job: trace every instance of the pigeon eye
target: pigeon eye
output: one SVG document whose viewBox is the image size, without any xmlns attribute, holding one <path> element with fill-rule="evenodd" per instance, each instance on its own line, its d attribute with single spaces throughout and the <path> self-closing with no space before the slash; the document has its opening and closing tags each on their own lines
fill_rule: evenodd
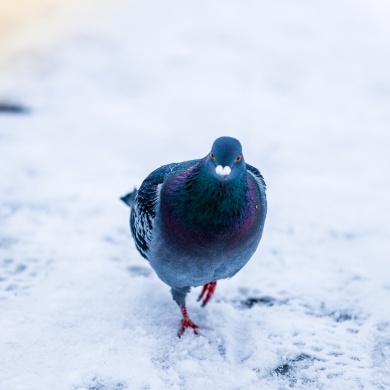
<svg viewBox="0 0 390 390">
<path fill-rule="evenodd" d="M 238 157 L 237 155 L 236 162 L 236 163 L 240 162 L 242 158 L 242 157 L 240 154 Z"/>
<path fill-rule="evenodd" d="M 215 157 L 213 153 L 211 151 L 210 155 L 210 158 L 213 160 L 215 160 Z"/>
</svg>

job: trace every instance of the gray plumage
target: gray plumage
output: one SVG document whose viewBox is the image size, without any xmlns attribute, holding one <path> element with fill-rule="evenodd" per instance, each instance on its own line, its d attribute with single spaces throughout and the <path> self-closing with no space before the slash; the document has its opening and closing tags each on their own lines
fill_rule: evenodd
<svg viewBox="0 0 390 390">
<path fill-rule="evenodd" d="M 130 225 L 132 234 L 139 252 L 150 264 L 161 280 L 170 286 L 173 298 L 182 310 L 183 317 L 180 335 L 190 326 L 197 334 L 197 326 L 189 319 L 185 306 L 185 298 L 191 287 L 205 286 L 201 295 L 206 294 L 205 305 L 214 291 L 217 280 L 229 278 L 235 275 L 248 261 L 256 250 L 262 235 L 267 209 L 265 182 L 260 172 L 250 165 L 245 163 L 240 143 L 236 139 L 228 137 L 221 137 L 214 142 L 211 152 L 202 159 L 170 164 L 158 168 L 145 179 L 138 191 L 135 190 L 121 199 L 131 207 Z"/>
</svg>

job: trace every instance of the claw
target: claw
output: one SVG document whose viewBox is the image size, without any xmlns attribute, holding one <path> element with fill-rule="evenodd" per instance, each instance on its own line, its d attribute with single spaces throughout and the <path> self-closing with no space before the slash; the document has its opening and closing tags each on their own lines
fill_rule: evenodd
<svg viewBox="0 0 390 390">
<path fill-rule="evenodd" d="M 184 333 L 187 328 L 192 328 L 195 335 L 199 335 L 198 330 L 199 327 L 189 318 L 186 307 L 184 304 L 181 308 L 182 315 L 183 317 L 181 323 L 181 327 L 178 333 L 178 336 L 181 337 Z"/>
<path fill-rule="evenodd" d="M 201 293 L 198 298 L 198 301 L 202 300 L 202 299 L 205 294 L 205 297 L 203 301 L 201 306 L 204 307 L 209 301 L 213 295 L 216 287 L 217 283 L 218 282 L 214 281 L 204 285 Z"/>
</svg>

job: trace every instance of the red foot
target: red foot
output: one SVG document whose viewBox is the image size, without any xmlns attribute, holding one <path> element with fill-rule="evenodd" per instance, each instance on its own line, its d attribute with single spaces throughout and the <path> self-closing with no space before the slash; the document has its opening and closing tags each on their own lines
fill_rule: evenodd
<svg viewBox="0 0 390 390">
<path fill-rule="evenodd" d="M 198 301 L 202 300 L 202 299 L 205 294 L 205 297 L 203 301 L 201 306 L 204 307 L 212 297 L 216 287 L 217 283 L 215 280 L 214 282 L 206 283 L 208 284 L 204 285 L 201 293 L 199 297 L 198 296 Z M 207 291 L 207 295 L 206 293 Z"/>
<path fill-rule="evenodd" d="M 196 329 L 200 328 L 194 323 L 192 321 L 189 317 L 187 311 L 186 307 L 184 304 L 182 307 L 181 305 L 181 310 L 183 318 L 182 317 L 181 327 L 179 331 L 178 336 L 181 337 L 184 333 L 187 328 L 192 328 L 194 332 L 195 335 L 199 335 L 198 330 Z"/>
</svg>

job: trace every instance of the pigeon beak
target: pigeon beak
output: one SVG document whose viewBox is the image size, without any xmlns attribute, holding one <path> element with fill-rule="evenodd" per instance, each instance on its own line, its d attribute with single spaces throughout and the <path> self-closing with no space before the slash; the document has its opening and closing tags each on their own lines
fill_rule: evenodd
<svg viewBox="0 0 390 390">
<path fill-rule="evenodd" d="M 215 170 L 217 174 L 218 175 L 223 177 L 224 178 L 230 174 L 231 172 L 231 168 L 228 166 L 226 166 L 222 167 L 222 165 L 218 165 Z"/>
</svg>

